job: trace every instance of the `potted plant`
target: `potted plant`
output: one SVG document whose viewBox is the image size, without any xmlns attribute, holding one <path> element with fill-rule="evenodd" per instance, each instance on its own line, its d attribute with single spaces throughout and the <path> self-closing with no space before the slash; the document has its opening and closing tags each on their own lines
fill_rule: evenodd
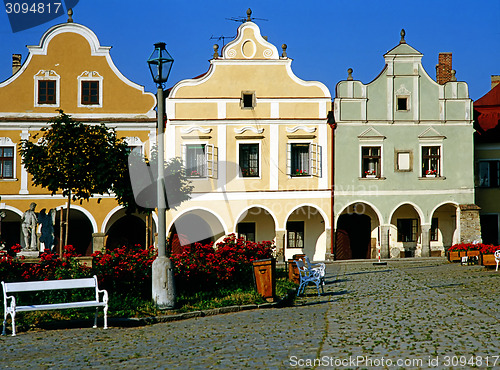
<svg viewBox="0 0 500 370">
<path fill-rule="evenodd" d="M 481 258 L 481 264 L 484 266 L 496 266 L 496 262 L 495 257 L 494 255 L 495 251 L 500 250 L 500 246 L 486 245 L 482 245 L 481 250 L 480 248 Z"/>
<path fill-rule="evenodd" d="M 374 170 L 368 170 L 363 173 L 365 173 L 365 177 L 368 178 L 376 178 L 376 171 Z"/>
<path fill-rule="evenodd" d="M 431 169 L 427 170 L 426 171 L 426 177 L 436 177 L 437 175 L 437 170 Z"/>
</svg>

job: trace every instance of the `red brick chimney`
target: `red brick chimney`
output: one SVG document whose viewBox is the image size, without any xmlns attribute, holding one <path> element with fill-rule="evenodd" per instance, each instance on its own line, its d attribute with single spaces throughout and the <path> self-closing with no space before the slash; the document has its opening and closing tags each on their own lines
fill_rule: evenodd
<svg viewBox="0 0 500 370">
<path fill-rule="evenodd" d="M 438 63 L 436 66 L 436 80 L 438 84 L 444 84 L 452 80 L 452 53 L 439 53 L 439 58 Z"/>
</svg>

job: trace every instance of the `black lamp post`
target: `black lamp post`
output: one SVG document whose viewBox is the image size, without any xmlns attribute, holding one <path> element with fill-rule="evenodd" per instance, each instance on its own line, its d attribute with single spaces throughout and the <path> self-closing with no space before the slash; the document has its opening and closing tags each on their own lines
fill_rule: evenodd
<svg viewBox="0 0 500 370">
<path fill-rule="evenodd" d="M 158 85 L 157 94 L 157 163 L 158 167 L 157 192 L 158 225 L 157 229 L 158 235 L 158 256 L 153 263 L 152 270 L 152 295 L 154 303 L 161 309 L 173 309 L 175 305 L 175 288 L 172 262 L 166 255 L 166 208 L 165 193 L 164 170 L 164 127 L 165 105 L 163 85 L 167 80 L 174 60 L 167 51 L 163 42 L 154 44 L 155 49 L 147 61 L 154 81 Z"/>
</svg>

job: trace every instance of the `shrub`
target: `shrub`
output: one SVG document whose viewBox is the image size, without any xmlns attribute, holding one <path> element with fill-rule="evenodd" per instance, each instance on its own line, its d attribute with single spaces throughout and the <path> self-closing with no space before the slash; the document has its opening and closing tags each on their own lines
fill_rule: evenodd
<svg viewBox="0 0 500 370">
<path fill-rule="evenodd" d="M 471 250 L 477 251 L 475 250 L 480 251 L 481 254 L 491 254 L 500 249 L 500 246 L 496 246 L 479 243 L 475 244 L 469 243 L 459 243 L 461 244 L 456 244 L 452 246 L 448 249 L 449 252 L 466 251 L 473 251 Z"/>
</svg>

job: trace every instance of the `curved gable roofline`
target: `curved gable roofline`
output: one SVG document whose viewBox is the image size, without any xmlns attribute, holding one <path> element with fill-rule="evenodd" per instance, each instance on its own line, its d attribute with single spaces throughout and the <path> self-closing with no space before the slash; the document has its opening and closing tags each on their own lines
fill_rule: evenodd
<svg viewBox="0 0 500 370">
<path fill-rule="evenodd" d="M 109 50 L 112 48 L 108 46 L 101 46 L 99 40 L 94 32 L 87 27 L 77 23 L 62 23 L 49 28 L 41 37 L 39 45 L 28 45 L 29 54 L 22 66 L 15 74 L 0 84 L 0 87 L 6 86 L 19 77 L 29 64 L 34 54 L 35 55 L 47 55 L 48 46 L 51 40 L 56 36 L 63 33 L 75 33 L 84 37 L 88 42 L 90 46 L 92 56 L 101 56 L 105 57 L 108 64 L 118 78 L 131 87 L 141 91 L 142 93 L 151 95 L 155 100 L 151 110 L 156 106 L 156 95 L 144 91 L 144 86 L 138 84 L 131 81 L 121 73 L 121 72 L 115 65 L 110 55 Z"/>
<path fill-rule="evenodd" d="M 255 41 L 263 47 L 271 52 L 265 56 L 265 59 L 280 59 L 279 54 L 277 48 L 262 37 L 260 30 L 257 24 L 250 21 L 247 21 L 238 27 L 237 34 L 236 38 L 224 46 L 221 54 L 224 59 L 231 59 L 235 57 L 228 54 L 232 48 L 241 44 L 241 47 L 243 47 L 244 41 L 243 39 L 245 35 L 245 29 L 251 29 L 253 32 L 253 37 L 249 37 L 248 40 Z M 253 57 L 244 59 L 254 59 Z"/>
</svg>

